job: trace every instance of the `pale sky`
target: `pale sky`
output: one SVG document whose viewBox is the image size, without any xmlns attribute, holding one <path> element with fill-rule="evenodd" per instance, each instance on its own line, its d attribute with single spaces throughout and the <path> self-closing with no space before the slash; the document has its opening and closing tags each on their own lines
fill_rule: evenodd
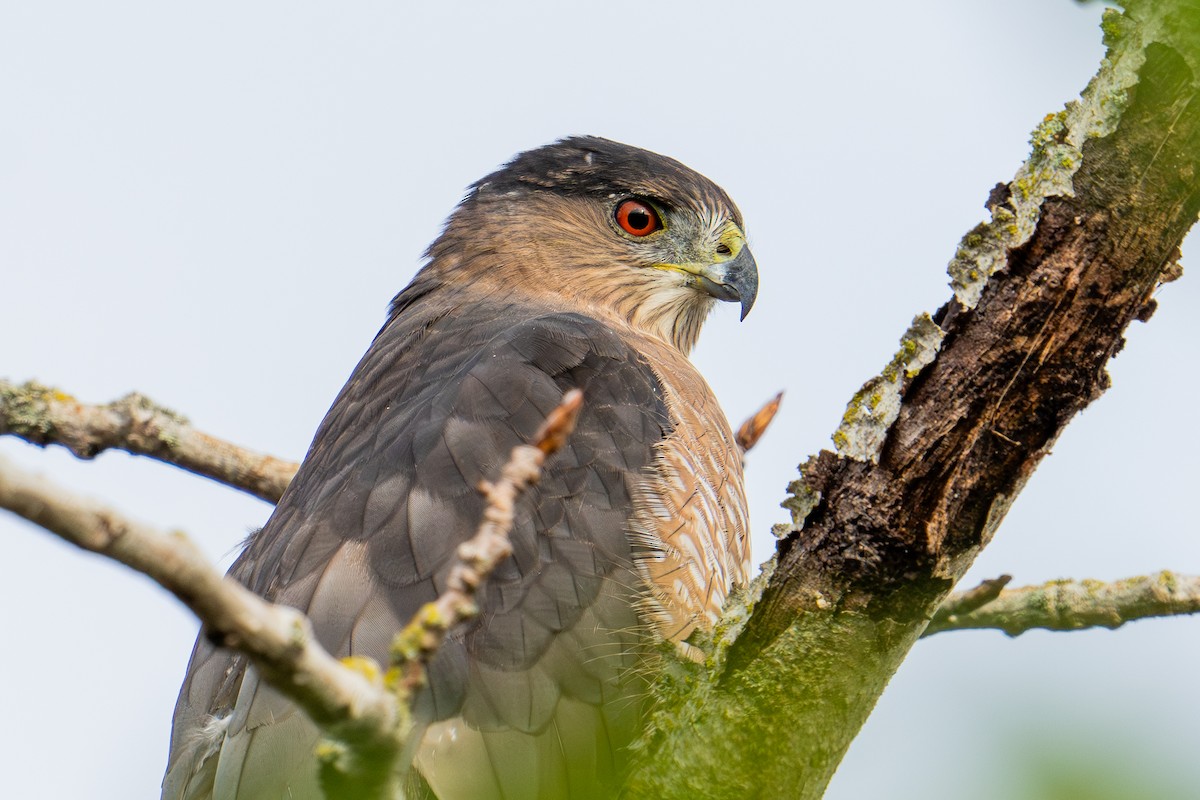
<svg viewBox="0 0 1200 800">
<path fill-rule="evenodd" d="M 990 187 L 1010 178 L 1028 151 L 1028 131 L 1080 91 L 1100 60 L 1099 6 L 1055 0 L 774 3 L 658 2 L 648 3 L 16 3 L 0 5 L 0 377 L 40 380 L 97 403 L 137 390 L 185 414 L 203 430 L 289 459 L 303 456 L 315 427 L 466 186 L 516 153 L 571 133 L 598 134 L 675 156 L 723 185 L 742 208 L 762 277 L 758 304 L 743 324 L 731 306 L 717 309 L 694 356 L 735 425 L 779 389 L 788 392 L 776 424 L 750 457 L 748 482 L 756 561 L 767 559 L 785 488 L 799 462 L 825 446 L 852 393 L 887 361 L 913 314 L 937 309 L 950 295 L 944 268 L 962 234 L 980 220 Z M 1153 766 L 1189 796 L 1200 796 L 1200 765 L 1195 758 L 1200 618 L 1137 622 L 1121 630 L 1065 634 L 951 633 L 917 644 L 833 781 L 828 800 L 1018 797 L 1014 760 L 1047 745 L 1073 743 L 1099 766 L 1127 759 Z M 27 798 L 157 798 L 174 700 L 198 624 L 177 601 L 141 577 L 65 546 L 40 530 L 0 513 L 0 685 L 6 689 L 0 748 L 0 796 Z M 1018 585 L 1062 577 L 1113 579 L 1165 568 L 1200 573 L 1200 545 L 1195 514 L 1200 280 L 1188 275 L 1159 292 L 1160 309 L 1149 325 L 1135 324 L 1111 371 L 1114 387 L 1068 428 L 967 580 L 1010 572 Z M 89 462 L 0 438 L 0 454 L 160 527 L 181 527 L 226 566 L 241 538 L 268 518 L 268 505 L 172 468 L 114 453 Z"/>
</svg>

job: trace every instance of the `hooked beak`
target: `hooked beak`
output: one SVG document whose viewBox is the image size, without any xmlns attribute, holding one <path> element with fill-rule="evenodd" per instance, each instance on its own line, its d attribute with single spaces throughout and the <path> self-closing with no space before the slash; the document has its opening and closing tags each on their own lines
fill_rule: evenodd
<svg viewBox="0 0 1200 800">
<path fill-rule="evenodd" d="M 748 247 L 742 246 L 736 257 L 726 261 L 707 265 L 695 273 L 699 285 L 706 293 L 719 300 L 729 302 L 740 302 L 742 321 L 746 317 L 755 301 L 758 288 L 758 273 L 756 263 Z"/>
</svg>

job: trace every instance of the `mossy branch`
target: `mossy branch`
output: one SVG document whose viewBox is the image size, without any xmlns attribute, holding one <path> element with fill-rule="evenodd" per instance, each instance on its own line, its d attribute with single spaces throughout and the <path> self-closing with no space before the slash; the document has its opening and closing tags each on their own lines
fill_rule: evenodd
<svg viewBox="0 0 1200 800">
<path fill-rule="evenodd" d="M 1072 418 L 1108 388 L 1107 362 L 1123 346 L 1126 327 L 1152 315 L 1158 285 L 1177 274 L 1178 248 L 1200 212 L 1200 3 L 1195 0 L 1129 0 L 1126 13 L 1109 10 L 1103 23 L 1107 57 L 1079 100 L 1039 122 L 1031 138 L 1032 154 L 1011 181 L 992 190 L 986 202 L 991 218 L 965 234 L 949 266 L 954 294 L 937 313 L 917 316 L 893 361 L 854 396 L 835 438 L 836 452 L 824 451 L 805 462 L 785 504 L 793 513 L 791 524 L 777 527 L 780 543 L 768 571 L 741 603 L 729 604 L 706 670 L 682 683 L 665 678 L 653 690 L 661 703 L 638 749 L 639 761 L 625 789 L 628 797 L 819 797 L 889 680 L 954 585 L 992 538 L 1016 497 Z"/>
</svg>

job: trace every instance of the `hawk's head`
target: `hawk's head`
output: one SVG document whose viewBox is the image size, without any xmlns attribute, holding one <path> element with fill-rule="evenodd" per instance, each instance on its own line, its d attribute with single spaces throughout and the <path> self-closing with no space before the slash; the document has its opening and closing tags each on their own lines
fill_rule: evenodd
<svg viewBox="0 0 1200 800">
<path fill-rule="evenodd" d="M 757 266 L 746 244 L 740 213 L 725 192 L 708 179 L 671 158 L 600 138 L 574 137 L 518 155 L 510 163 L 475 184 L 427 253 L 431 261 L 426 269 L 447 281 L 472 281 L 497 292 L 510 292 L 622 319 L 689 352 L 715 299 L 740 303 L 743 319 L 754 303 L 758 286 Z"/>
</svg>

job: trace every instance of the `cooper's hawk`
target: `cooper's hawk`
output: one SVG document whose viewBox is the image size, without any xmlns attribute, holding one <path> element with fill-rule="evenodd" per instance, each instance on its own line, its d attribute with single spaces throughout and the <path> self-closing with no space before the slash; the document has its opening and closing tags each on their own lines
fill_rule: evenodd
<svg viewBox="0 0 1200 800">
<path fill-rule="evenodd" d="M 644 668 L 655 641 L 675 642 L 686 653 L 693 630 L 712 626 L 732 582 L 746 582 L 749 558 L 740 451 L 711 390 L 686 358 L 715 299 L 740 303 L 743 318 L 757 295 L 757 273 L 735 205 L 717 185 L 672 159 L 600 138 L 572 138 L 523 154 L 473 186 L 427 253 L 428 263 L 392 302 L 389 317 L 318 430 L 308 455 L 265 527 L 252 538 L 230 573 L 262 596 L 306 611 L 322 644 L 336 655 L 360 654 L 386 663 L 390 640 L 419 607 L 439 596 L 457 546 L 475 532 L 483 507 L 476 485 L 496 474 L 513 446 L 528 441 L 567 389 L 581 388 L 585 401 L 576 431 L 520 502 L 511 535 L 514 551 L 480 590 L 481 616 L 451 634 L 429 666 L 429 685 L 415 700 L 424 735 L 412 745 L 415 770 L 441 799 L 607 798 L 621 779 L 627 743 L 638 733 L 646 705 Z M 197 641 L 177 705 L 163 798 L 319 798 L 312 752 L 319 733 L 301 712 L 264 684 L 240 656 L 216 648 L 202 634 Z"/>
</svg>

